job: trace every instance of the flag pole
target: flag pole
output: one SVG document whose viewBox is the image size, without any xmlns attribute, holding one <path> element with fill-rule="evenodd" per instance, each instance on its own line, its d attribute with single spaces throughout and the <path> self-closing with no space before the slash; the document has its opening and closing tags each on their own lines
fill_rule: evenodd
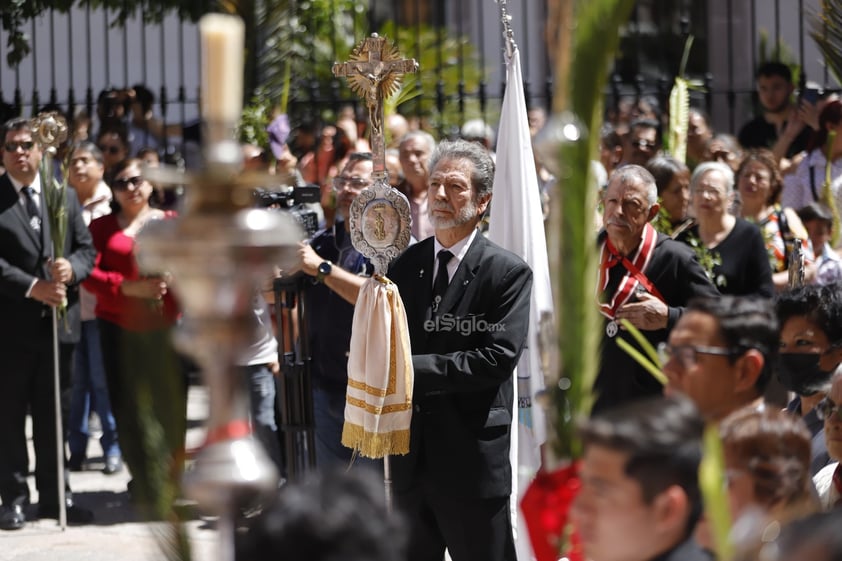
<svg viewBox="0 0 842 561">
<path fill-rule="evenodd" d="M 496 169 L 493 189 L 494 195 L 488 234 L 489 239 L 523 259 L 533 271 L 533 283 L 530 301 L 530 322 L 526 345 L 513 373 L 514 395 L 510 453 L 512 469 L 512 490 L 510 508 L 517 555 L 519 559 L 530 559 L 534 557 L 519 504 L 525 490 L 542 467 L 541 451 L 546 439 L 546 416 L 537 398 L 545 389 L 545 378 L 549 368 L 546 360 L 547 348 L 542 342 L 553 338 L 554 310 L 541 199 L 541 188 L 536 171 L 519 53 L 506 0 L 497 0 L 504 42 L 506 82 L 499 119 Z"/>
<path fill-rule="evenodd" d="M 516 47 L 513 30 L 511 26 L 511 22 L 512 18 L 507 9 L 507 0 L 494 0 L 498 2 L 501 16 L 501 21 L 503 28 L 503 34 L 504 42 L 507 58 L 511 59 L 514 54 Z"/>
</svg>

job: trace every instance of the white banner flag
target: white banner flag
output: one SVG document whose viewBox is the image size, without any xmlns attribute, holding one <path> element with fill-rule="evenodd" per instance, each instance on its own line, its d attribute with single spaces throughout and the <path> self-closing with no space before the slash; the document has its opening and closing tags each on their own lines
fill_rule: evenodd
<svg viewBox="0 0 842 561">
<path fill-rule="evenodd" d="M 540 445 L 546 441 L 546 423 L 544 413 L 535 402 L 535 395 L 545 388 L 538 343 L 541 320 L 546 314 L 553 314 L 553 306 L 540 191 L 533 154 L 523 87 L 519 51 L 515 46 L 511 59 L 507 58 L 507 83 L 503 101 L 499 126 L 489 236 L 491 240 L 523 258 L 533 270 L 533 285 L 530 316 L 530 328 L 526 346 L 515 372 L 517 383 L 516 387 L 517 427 L 513 427 L 512 458 L 514 478 L 513 499 L 518 502 L 540 465 Z M 518 509 L 516 541 L 520 561 L 533 559 L 527 533 Z"/>
</svg>

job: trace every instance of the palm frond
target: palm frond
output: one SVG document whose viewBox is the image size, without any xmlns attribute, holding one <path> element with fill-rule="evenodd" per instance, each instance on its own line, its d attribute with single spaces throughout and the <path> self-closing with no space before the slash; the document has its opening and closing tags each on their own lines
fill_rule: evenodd
<svg viewBox="0 0 842 561">
<path fill-rule="evenodd" d="M 821 0 L 819 10 L 811 19 L 811 28 L 810 35 L 814 40 L 825 59 L 826 65 L 838 83 L 842 84 L 842 0 Z"/>
<path fill-rule="evenodd" d="M 687 140 L 689 111 L 689 93 L 687 80 L 680 76 L 677 76 L 669 97 L 669 127 L 667 144 L 671 153 L 674 158 L 683 163 L 686 159 Z"/>
<path fill-rule="evenodd" d="M 686 159 L 687 138 L 689 122 L 689 95 L 690 83 L 685 77 L 685 69 L 694 38 L 691 34 L 686 40 L 683 54 L 679 70 L 669 97 L 669 125 L 667 145 L 674 158 L 684 163 Z"/>
<path fill-rule="evenodd" d="M 646 354 L 646 356 L 651 363 L 659 372 L 654 376 L 664 383 L 663 375 L 660 371 L 661 366 L 661 359 L 659 356 L 657 351 L 649 341 L 638 328 L 636 328 L 628 319 L 622 319 L 620 322 L 621 326 L 633 337 L 639 346 L 643 349 Z"/>
<path fill-rule="evenodd" d="M 716 548 L 717 559 L 732 559 L 733 547 L 730 540 L 731 526 L 731 519 L 727 493 L 724 479 L 725 469 L 724 455 L 718 425 L 714 423 L 710 423 L 705 430 L 703 438 L 703 456 L 699 471 L 699 485 L 703 496 L 706 514 L 711 526 Z"/>
<path fill-rule="evenodd" d="M 833 159 L 832 155 L 837 133 L 836 129 L 831 129 L 828 133 L 825 149 L 826 160 L 825 171 L 825 176 L 822 188 L 821 202 L 827 206 L 831 212 L 832 218 L 832 230 L 831 243 L 832 247 L 837 247 L 840 240 L 840 227 L 842 227 L 842 218 L 840 218 L 840 211 L 836 203 L 836 199 L 832 190 L 832 184 L 831 167 Z"/>
<path fill-rule="evenodd" d="M 570 122 L 582 128 L 578 139 L 562 143 L 559 154 L 558 195 L 552 199 L 552 219 L 549 243 L 559 322 L 560 382 L 548 383 L 557 411 L 551 411 L 553 450 L 559 460 L 581 456 L 581 447 L 575 435 L 573 418 L 588 415 L 593 399 L 593 384 L 598 366 L 599 331 L 597 310 L 593 298 L 593 288 L 596 284 L 597 256 L 596 232 L 593 224 L 598 190 L 589 162 L 595 157 L 602 116 L 601 93 L 607 80 L 609 65 L 619 45 L 619 27 L 627 22 L 634 0 L 592 0 L 575 2 L 559 3 L 554 7 L 555 27 L 562 31 L 558 33 L 555 109 L 556 115 L 570 115 Z"/>
<path fill-rule="evenodd" d="M 617 344 L 618 347 L 628 354 L 654 377 L 657 381 L 663 385 L 666 385 L 667 379 L 658 367 L 638 350 L 624 339 L 618 337 Z"/>
</svg>

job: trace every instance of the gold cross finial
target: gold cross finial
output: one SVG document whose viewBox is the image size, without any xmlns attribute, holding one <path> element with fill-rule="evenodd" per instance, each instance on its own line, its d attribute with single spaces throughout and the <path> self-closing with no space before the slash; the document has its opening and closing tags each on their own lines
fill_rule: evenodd
<svg viewBox="0 0 842 561">
<path fill-rule="evenodd" d="M 396 47 L 386 38 L 374 34 L 363 40 L 352 52 L 348 62 L 334 64 L 332 69 L 335 76 L 348 78 L 351 89 L 363 98 L 369 111 L 370 137 L 374 161 L 374 173 L 385 173 L 385 141 L 383 129 L 383 100 L 399 90 L 400 76 L 405 73 L 418 71 L 418 63 L 413 59 L 402 59 Z"/>
</svg>

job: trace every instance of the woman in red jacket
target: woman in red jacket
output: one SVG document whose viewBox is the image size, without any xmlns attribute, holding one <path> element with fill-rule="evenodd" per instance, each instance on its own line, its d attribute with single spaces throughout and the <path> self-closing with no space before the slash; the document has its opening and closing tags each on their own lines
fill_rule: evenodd
<svg viewBox="0 0 842 561">
<path fill-rule="evenodd" d="M 91 222 L 90 229 L 98 253 L 94 269 L 83 285 L 97 295 L 96 316 L 99 324 L 104 364 L 113 411 L 123 446 L 123 455 L 134 477 L 130 490 L 134 500 L 143 506 L 156 507 L 147 514 L 165 518 L 177 492 L 177 483 L 183 464 L 186 418 L 186 390 L 182 368 L 171 342 L 171 329 L 180 314 L 166 275 L 144 276 L 139 270 L 135 255 L 135 237 L 149 221 L 174 217 L 174 212 L 152 208 L 148 203 L 154 187 L 142 176 L 142 162 L 137 159 L 127 159 L 116 165 L 111 185 L 116 211 Z"/>
</svg>

